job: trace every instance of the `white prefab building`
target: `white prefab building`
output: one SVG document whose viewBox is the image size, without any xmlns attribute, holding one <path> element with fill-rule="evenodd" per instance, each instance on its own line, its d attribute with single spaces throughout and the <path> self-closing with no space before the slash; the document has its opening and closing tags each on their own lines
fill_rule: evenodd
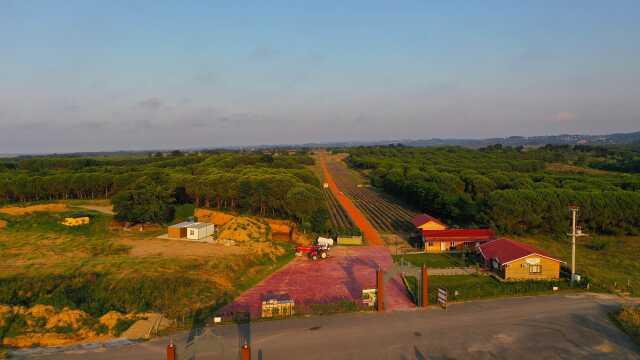
<svg viewBox="0 0 640 360">
<path fill-rule="evenodd" d="M 215 224 L 197 222 L 187 226 L 187 239 L 194 240 L 204 240 L 213 234 L 215 230 Z"/>
</svg>

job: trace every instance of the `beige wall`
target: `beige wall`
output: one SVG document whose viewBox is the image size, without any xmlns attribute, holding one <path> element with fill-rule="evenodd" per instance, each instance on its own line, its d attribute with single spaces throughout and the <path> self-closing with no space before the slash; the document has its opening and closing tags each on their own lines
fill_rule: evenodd
<svg viewBox="0 0 640 360">
<path fill-rule="evenodd" d="M 535 255 L 529 255 L 529 256 L 507 264 L 505 266 L 505 279 L 510 280 L 543 279 L 558 279 L 560 270 L 560 262 Z M 539 263 L 541 266 L 541 273 L 537 274 L 533 274 L 529 273 L 529 265 L 527 259 L 532 260 L 539 259 Z"/>
<path fill-rule="evenodd" d="M 439 242 L 435 241 L 437 242 L 432 242 L 432 246 L 429 246 L 429 242 L 425 242 L 425 252 L 430 253 L 441 253 L 442 251 L 441 246 L 441 242 Z"/>
</svg>

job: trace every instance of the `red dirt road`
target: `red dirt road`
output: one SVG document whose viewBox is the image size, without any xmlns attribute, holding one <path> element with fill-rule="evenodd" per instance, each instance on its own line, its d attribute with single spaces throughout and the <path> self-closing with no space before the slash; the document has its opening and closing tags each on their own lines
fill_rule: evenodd
<svg viewBox="0 0 640 360">
<path fill-rule="evenodd" d="M 328 259 L 313 261 L 305 257 L 296 258 L 288 264 L 236 298 L 233 302 L 221 309 L 220 314 L 226 314 L 232 312 L 247 311 L 251 313 L 252 319 L 260 316 L 262 298 L 269 294 L 287 293 L 297 306 L 335 303 L 341 300 L 356 301 L 361 299 L 363 289 L 376 288 L 375 273 L 379 267 L 386 271 L 394 265 L 388 250 L 384 247 L 378 246 L 353 247 L 336 247 L 331 250 L 331 255 Z M 385 282 L 385 309 L 390 310 L 406 309 L 416 307 L 409 298 L 399 275 Z"/>
<path fill-rule="evenodd" d="M 347 196 L 339 189 L 327 167 L 325 153 L 319 156 L 325 180 L 328 184 L 330 189 L 340 204 L 363 234 L 369 245 L 383 245 L 383 242 L 378 232 L 369 221 Z"/>
</svg>

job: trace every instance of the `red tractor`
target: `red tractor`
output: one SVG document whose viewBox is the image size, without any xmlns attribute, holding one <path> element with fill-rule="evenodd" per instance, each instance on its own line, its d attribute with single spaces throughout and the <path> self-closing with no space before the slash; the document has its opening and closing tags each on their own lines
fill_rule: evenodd
<svg viewBox="0 0 640 360">
<path fill-rule="evenodd" d="M 313 260 L 324 259 L 328 258 L 329 254 L 329 246 L 325 245 L 319 245 L 315 244 L 310 246 L 298 246 L 296 249 L 296 256 L 302 256 L 303 254 L 307 254 L 307 256 Z"/>
</svg>

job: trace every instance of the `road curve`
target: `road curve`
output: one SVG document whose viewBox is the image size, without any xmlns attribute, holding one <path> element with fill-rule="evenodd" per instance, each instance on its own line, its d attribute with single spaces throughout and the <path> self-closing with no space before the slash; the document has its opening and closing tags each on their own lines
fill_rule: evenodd
<svg viewBox="0 0 640 360">
<path fill-rule="evenodd" d="M 326 162 L 326 155 L 322 152 L 319 156 L 324 177 L 326 183 L 328 183 L 330 189 L 340 204 L 363 234 L 369 245 L 384 245 L 383 241 L 378 232 L 364 215 L 343 192 L 339 189 L 330 172 L 328 169 Z"/>
</svg>

